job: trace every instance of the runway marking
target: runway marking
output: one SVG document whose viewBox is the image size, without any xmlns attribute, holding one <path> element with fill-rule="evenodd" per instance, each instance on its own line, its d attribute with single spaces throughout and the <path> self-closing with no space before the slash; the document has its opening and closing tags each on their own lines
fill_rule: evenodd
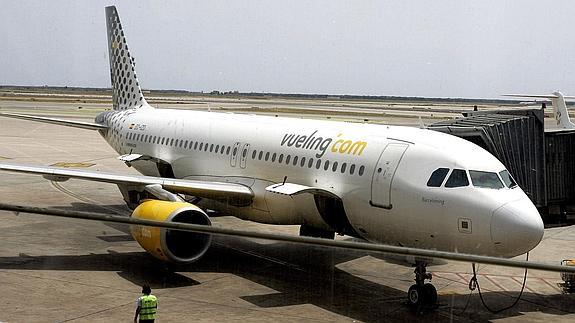
<svg viewBox="0 0 575 323">
<path fill-rule="evenodd" d="M 504 275 L 482 274 L 477 274 L 478 277 L 484 278 L 497 287 L 504 291 L 510 291 L 509 289 L 501 285 L 497 280 L 498 277 L 511 279 L 512 281 L 516 283 L 521 287 L 523 283 L 523 275 Z M 433 272 L 434 277 L 453 282 L 463 284 L 468 284 L 469 279 L 463 273 L 447 272 Z M 537 280 L 542 282 L 553 289 L 555 291 L 559 293 L 562 292 L 561 288 L 555 285 L 554 282 L 550 282 L 547 278 L 539 277 L 529 277 L 528 280 Z M 452 275 L 456 276 L 461 280 L 457 280 L 447 277 L 447 275 Z M 526 285 L 525 289 L 533 293 L 535 293 L 532 289 L 528 287 L 526 281 Z"/>
<path fill-rule="evenodd" d="M 270 262 L 274 263 L 297 270 L 303 272 L 308 272 L 296 265 L 272 257 L 266 256 L 256 253 L 252 251 L 248 251 L 239 249 L 226 244 L 227 245 L 216 243 L 218 245 L 234 250 L 234 251 L 250 255 L 254 257 L 266 260 Z"/>
<path fill-rule="evenodd" d="M 523 286 L 523 279 L 520 279 L 516 277 L 512 277 L 510 278 L 517 282 L 520 286 Z M 525 286 L 525 290 L 526 290 L 531 293 L 536 294 L 538 294 L 526 285 L 528 285 L 528 281 L 526 279 Z"/>
<path fill-rule="evenodd" d="M 86 168 L 96 165 L 92 163 L 78 162 L 58 162 L 51 165 L 49 166 L 68 168 Z"/>
<path fill-rule="evenodd" d="M 78 200 L 103 209 L 118 215 L 124 215 L 126 214 L 125 210 L 119 210 L 111 207 L 107 207 L 102 205 L 98 202 L 94 200 L 85 197 L 67 189 L 64 187 L 58 182 L 54 181 L 50 181 L 51 184 L 54 188 L 67 195 Z"/>
<path fill-rule="evenodd" d="M 483 277 L 497 287 L 501 290 L 504 291 L 508 291 L 507 289 L 498 283 L 493 279 L 491 278 L 487 275 L 483 275 Z"/>
</svg>

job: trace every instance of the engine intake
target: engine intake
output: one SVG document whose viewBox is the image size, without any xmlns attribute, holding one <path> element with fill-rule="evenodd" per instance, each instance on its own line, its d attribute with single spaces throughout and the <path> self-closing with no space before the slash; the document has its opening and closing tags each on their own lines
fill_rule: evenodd
<svg viewBox="0 0 575 323">
<path fill-rule="evenodd" d="M 134 239 L 147 251 L 155 257 L 162 260 L 179 263 L 190 263 L 195 261 L 205 254 L 211 243 L 212 237 L 208 234 L 181 231 L 152 227 L 134 225 L 130 227 L 131 233 Z M 206 213 L 198 207 L 190 203 L 155 200 L 146 200 L 139 205 L 133 212 L 131 217 L 157 221 L 186 223 L 193 224 L 206 225 L 210 226 L 211 222 Z"/>
</svg>

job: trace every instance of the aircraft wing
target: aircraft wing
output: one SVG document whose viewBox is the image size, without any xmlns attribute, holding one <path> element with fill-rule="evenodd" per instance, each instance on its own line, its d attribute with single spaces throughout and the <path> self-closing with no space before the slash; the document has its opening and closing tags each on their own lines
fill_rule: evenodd
<svg viewBox="0 0 575 323">
<path fill-rule="evenodd" d="M 182 231 L 260 239 L 321 246 L 343 248 L 347 249 L 404 255 L 430 259 L 434 258 L 466 262 L 479 263 L 510 267 L 531 269 L 575 274 L 575 267 L 545 263 L 460 253 L 425 249 L 413 248 L 353 241 L 335 240 L 275 233 L 247 231 L 235 229 L 176 222 L 167 222 L 155 221 L 137 218 L 90 212 L 72 211 L 50 208 L 42 208 L 19 205 L 11 205 L 0 202 L 0 210 L 12 211 L 17 214 L 22 213 L 40 214 L 63 217 L 117 223 L 123 223 L 131 225 L 149 226 Z"/>
<path fill-rule="evenodd" d="M 79 128 L 91 130 L 104 130 L 108 128 L 107 126 L 100 124 L 87 122 L 77 121 L 73 121 L 55 118 L 43 117 L 26 115 L 20 114 L 4 113 L 0 113 L 0 116 L 5 117 L 15 118 L 46 123 L 48 123 L 66 126 Z"/>
<path fill-rule="evenodd" d="M 189 194 L 194 196 L 220 200 L 231 200 L 235 203 L 248 204 L 252 201 L 254 195 L 252 190 L 245 185 L 234 183 L 194 180 L 176 179 L 137 175 L 127 175 L 99 172 L 91 172 L 82 170 L 43 166 L 24 165 L 20 164 L 0 163 L 0 170 L 31 174 L 41 175 L 48 180 L 59 181 L 63 181 L 73 178 L 136 187 L 142 190 L 149 185 L 161 185 L 163 189 L 175 193 Z"/>
</svg>

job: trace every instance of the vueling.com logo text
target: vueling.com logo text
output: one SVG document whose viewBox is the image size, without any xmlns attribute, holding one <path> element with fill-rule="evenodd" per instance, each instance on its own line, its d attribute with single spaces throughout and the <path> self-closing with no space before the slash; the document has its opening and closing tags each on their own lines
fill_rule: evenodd
<svg viewBox="0 0 575 323">
<path fill-rule="evenodd" d="M 318 130 L 316 130 L 309 135 L 288 134 L 286 133 L 281 141 L 281 146 L 293 147 L 303 149 L 319 151 L 314 155 L 318 158 L 322 158 L 329 148 L 331 152 L 345 154 L 361 155 L 363 151 L 367 146 L 367 142 L 363 141 L 354 141 L 341 138 L 342 134 L 338 134 L 337 138 L 326 138 L 315 136 Z"/>
</svg>

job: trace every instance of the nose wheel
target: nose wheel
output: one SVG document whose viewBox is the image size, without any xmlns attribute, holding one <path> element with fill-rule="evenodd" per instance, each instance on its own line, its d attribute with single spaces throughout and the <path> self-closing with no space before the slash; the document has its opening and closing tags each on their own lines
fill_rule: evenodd
<svg viewBox="0 0 575 323">
<path fill-rule="evenodd" d="M 419 308 L 423 306 L 435 306 L 437 302 L 437 291 L 435 287 L 430 283 L 425 283 L 425 280 L 431 280 L 432 278 L 431 273 L 427 273 L 426 268 L 427 264 L 422 261 L 416 261 L 416 267 L 414 271 L 415 275 L 415 284 L 410 287 L 408 291 L 408 305 Z"/>
</svg>

